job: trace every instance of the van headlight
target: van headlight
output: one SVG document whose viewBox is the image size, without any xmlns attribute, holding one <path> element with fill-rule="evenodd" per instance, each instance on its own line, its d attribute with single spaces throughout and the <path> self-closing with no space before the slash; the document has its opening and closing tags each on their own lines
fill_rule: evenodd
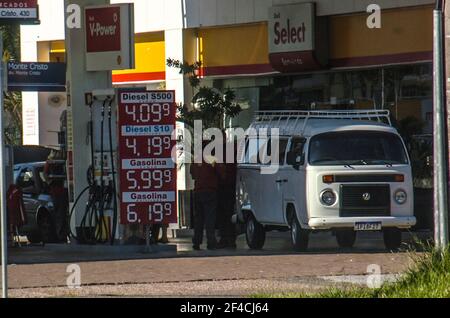
<svg viewBox="0 0 450 318">
<path fill-rule="evenodd" d="M 332 190 L 326 190 L 321 193 L 320 198 L 322 203 L 327 206 L 331 206 L 335 204 L 337 199 L 336 195 L 335 194 Z"/>
<path fill-rule="evenodd" d="M 397 204 L 402 205 L 406 203 L 407 199 L 407 193 L 403 190 L 397 190 L 394 195 L 394 199 Z"/>
</svg>

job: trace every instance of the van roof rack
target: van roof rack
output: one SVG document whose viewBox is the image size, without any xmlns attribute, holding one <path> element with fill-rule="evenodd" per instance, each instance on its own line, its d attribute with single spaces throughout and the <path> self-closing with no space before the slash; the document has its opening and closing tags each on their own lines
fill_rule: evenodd
<svg viewBox="0 0 450 318">
<path fill-rule="evenodd" d="M 392 125 L 390 117 L 390 110 L 349 110 L 325 111 L 319 110 L 321 111 L 261 111 L 255 112 L 254 124 L 264 124 L 265 128 L 269 128 L 275 126 L 279 127 L 288 131 L 288 130 L 297 128 L 300 120 L 302 120 L 303 127 L 302 131 L 304 132 L 307 125 L 308 120 L 313 119 L 336 119 L 359 120 L 378 121 L 376 122 Z M 291 120 L 296 122 L 291 124 Z M 279 126 L 284 122 L 282 127 Z"/>
</svg>

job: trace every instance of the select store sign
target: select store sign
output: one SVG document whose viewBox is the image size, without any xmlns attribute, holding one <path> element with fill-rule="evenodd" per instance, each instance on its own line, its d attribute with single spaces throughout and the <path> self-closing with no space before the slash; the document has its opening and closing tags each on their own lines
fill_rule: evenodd
<svg viewBox="0 0 450 318">
<path fill-rule="evenodd" d="M 85 13 L 86 52 L 87 71 L 100 71 L 134 69 L 134 9 L 133 4 L 121 4 L 117 5 L 86 7 Z"/>
<path fill-rule="evenodd" d="M 269 9 L 269 57 L 273 68 L 281 72 L 294 72 L 318 69 L 324 63 L 323 58 L 316 41 L 318 35 L 324 30 L 323 23 L 319 24 L 315 15 L 315 6 L 312 2 L 303 4 L 278 6 Z M 322 33 L 321 41 L 327 44 L 328 40 L 327 35 Z"/>
<path fill-rule="evenodd" d="M 22 23 L 30 22 L 28 23 L 36 23 L 38 20 L 38 0 L 15 0 L 13 1 L 0 1 L 0 22 L 10 22 L 19 21 Z"/>
</svg>

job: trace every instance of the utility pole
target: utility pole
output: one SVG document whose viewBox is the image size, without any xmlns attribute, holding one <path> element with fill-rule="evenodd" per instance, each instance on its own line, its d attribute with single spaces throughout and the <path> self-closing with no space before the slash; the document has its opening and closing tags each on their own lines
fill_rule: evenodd
<svg viewBox="0 0 450 318">
<path fill-rule="evenodd" d="M 4 80 L 3 76 L 4 72 L 4 63 L 2 58 L 0 64 L 0 202 L 1 236 L 1 247 L 2 279 L 2 298 L 8 298 L 7 265 L 8 261 L 7 252 L 7 227 L 6 192 L 5 169 L 5 154 L 4 131 L 3 123 L 4 105 L 3 100 Z M 0 31 L 0 51 L 2 57 L 3 55 L 3 35 Z"/>
<path fill-rule="evenodd" d="M 434 26 L 433 30 L 434 46 L 433 70 L 434 76 L 434 219 L 435 225 L 434 236 L 437 249 L 442 251 L 449 245 L 448 234 L 448 166 L 449 162 L 447 162 L 448 144 L 446 136 L 446 131 L 447 119 L 446 115 L 445 90 L 447 84 L 445 80 L 444 54 L 443 17 L 443 8 L 444 1 L 438 1 L 434 13 Z"/>
</svg>

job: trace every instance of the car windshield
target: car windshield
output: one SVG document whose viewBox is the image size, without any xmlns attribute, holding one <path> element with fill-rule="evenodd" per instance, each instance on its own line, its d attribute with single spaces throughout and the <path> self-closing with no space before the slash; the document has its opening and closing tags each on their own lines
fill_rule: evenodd
<svg viewBox="0 0 450 318">
<path fill-rule="evenodd" d="M 310 140 L 309 155 L 309 163 L 316 166 L 325 165 L 381 165 L 408 164 L 408 161 L 404 146 L 401 140 L 397 135 L 390 133 L 363 131 L 353 131 L 351 132 L 339 132 L 327 133 L 315 136 Z"/>
</svg>

